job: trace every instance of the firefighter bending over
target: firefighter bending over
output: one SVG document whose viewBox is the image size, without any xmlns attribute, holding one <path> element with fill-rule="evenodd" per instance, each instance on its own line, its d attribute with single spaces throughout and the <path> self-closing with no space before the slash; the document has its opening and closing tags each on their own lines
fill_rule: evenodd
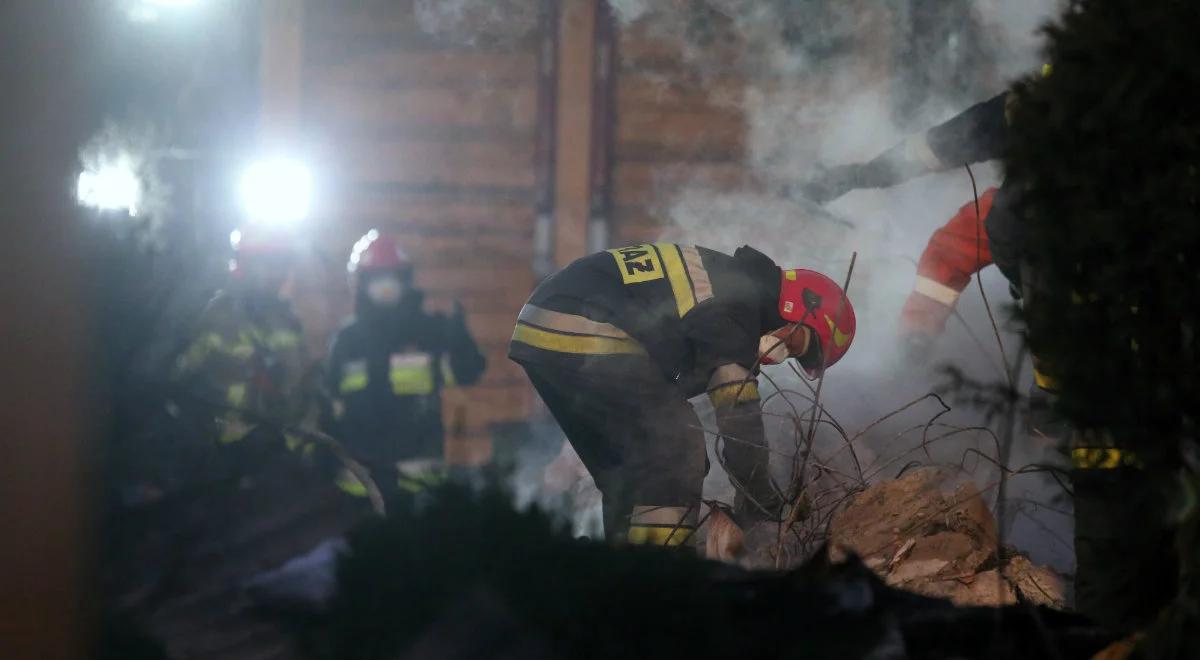
<svg viewBox="0 0 1200 660">
<path fill-rule="evenodd" d="M 633 543 L 682 544 L 695 529 L 707 465 L 704 433 L 687 399 L 706 392 L 713 403 L 723 441 L 723 459 L 737 491 L 733 516 L 743 527 L 780 516 L 785 500 L 771 481 L 755 374 L 760 363 L 780 363 L 793 356 L 812 375 L 837 362 L 847 352 L 855 332 L 855 312 L 839 286 L 823 275 L 807 270 L 783 270 L 769 258 L 746 245 L 731 256 L 701 247 L 659 243 L 609 250 L 581 258 L 540 284 L 520 313 L 510 347 L 510 358 L 521 364 L 602 492 L 606 536 Z"/>
</svg>

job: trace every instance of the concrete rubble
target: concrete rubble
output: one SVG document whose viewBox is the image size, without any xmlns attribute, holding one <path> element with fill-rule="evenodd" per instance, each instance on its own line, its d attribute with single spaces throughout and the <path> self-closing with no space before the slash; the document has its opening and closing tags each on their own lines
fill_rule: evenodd
<svg viewBox="0 0 1200 660">
<path fill-rule="evenodd" d="M 859 494 L 831 521 L 829 551 L 835 562 L 854 553 L 891 586 L 930 596 L 946 598 L 959 605 L 995 606 L 1017 603 L 1018 597 L 1035 604 L 1059 608 L 1065 607 L 1064 582 L 1052 569 L 1033 564 L 1028 558 L 1007 547 L 997 552 L 996 520 L 975 485 L 956 477 L 953 473 L 935 468 L 918 468 L 897 479 L 878 483 Z"/>
</svg>

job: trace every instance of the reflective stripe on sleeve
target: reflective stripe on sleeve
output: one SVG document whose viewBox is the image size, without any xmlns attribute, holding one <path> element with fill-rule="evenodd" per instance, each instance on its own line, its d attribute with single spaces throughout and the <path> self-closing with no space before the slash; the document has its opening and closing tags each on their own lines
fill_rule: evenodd
<svg viewBox="0 0 1200 660">
<path fill-rule="evenodd" d="M 759 401 L 760 397 L 756 380 L 725 384 L 708 390 L 708 395 L 714 408 L 718 408 Z"/>
<path fill-rule="evenodd" d="M 917 275 L 913 289 L 914 291 L 948 307 L 953 307 L 956 303 L 961 294 L 961 292 L 934 280 L 923 276 Z"/>
<path fill-rule="evenodd" d="M 1071 450 L 1072 466 L 1077 469 L 1114 469 L 1124 467 L 1142 467 L 1141 463 L 1137 456 L 1132 452 L 1110 447 L 1076 447 Z"/>
<path fill-rule="evenodd" d="M 695 246 L 679 246 L 686 267 L 687 273 L 691 281 L 696 304 L 700 304 L 714 297 L 711 282 L 701 256 Z"/>
<path fill-rule="evenodd" d="M 927 134 L 921 133 L 908 137 L 904 142 L 904 152 L 906 160 L 919 163 L 930 171 L 940 171 L 945 168 L 944 163 L 935 154 L 929 144 Z"/>
</svg>

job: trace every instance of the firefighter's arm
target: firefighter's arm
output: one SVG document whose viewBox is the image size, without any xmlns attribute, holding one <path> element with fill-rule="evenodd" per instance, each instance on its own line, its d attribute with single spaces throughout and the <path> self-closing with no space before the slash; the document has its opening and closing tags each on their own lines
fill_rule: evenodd
<svg viewBox="0 0 1200 660">
<path fill-rule="evenodd" d="M 479 381 L 486 366 L 486 359 L 471 334 L 467 325 L 465 311 L 461 303 L 455 301 L 453 314 L 448 318 L 447 329 L 449 367 L 445 374 L 445 383 L 452 385 L 472 385 Z"/>
<path fill-rule="evenodd" d="M 720 305 L 713 301 L 696 307 L 685 319 L 685 330 L 695 349 L 697 367 L 709 375 L 707 393 L 713 405 L 721 441 L 722 458 L 736 490 L 735 510 L 743 523 L 776 516 L 781 502 L 770 481 L 768 469 L 768 448 L 765 437 L 756 378 L 752 371 L 757 361 L 759 339 L 758 330 L 758 310 L 750 307 Z"/>
<path fill-rule="evenodd" d="M 984 225 L 997 190 L 992 187 L 979 197 L 977 215 L 975 200 L 968 202 L 943 226 L 932 235 L 919 261 L 913 288 L 902 309 L 900 317 L 907 357 L 917 363 L 925 361 L 931 352 L 933 339 L 942 334 L 962 292 L 967 286 L 974 275 L 992 262 L 990 246 Z"/>
<path fill-rule="evenodd" d="M 710 379 L 708 395 L 713 405 L 721 441 L 720 448 L 725 467 L 736 492 L 734 505 L 735 515 L 743 525 L 759 520 L 774 518 L 779 515 L 781 500 L 770 480 L 769 471 L 769 451 L 765 436 L 756 377 L 742 364 L 732 363 L 717 368 Z"/>
<path fill-rule="evenodd" d="M 922 133 L 912 135 L 868 162 L 833 167 L 800 187 L 800 191 L 805 197 L 820 203 L 833 200 L 854 189 L 891 187 L 920 176 L 1001 157 L 1007 133 L 1005 105 L 1008 96 L 1006 92 L 971 107 L 945 122 Z"/>
</svg>

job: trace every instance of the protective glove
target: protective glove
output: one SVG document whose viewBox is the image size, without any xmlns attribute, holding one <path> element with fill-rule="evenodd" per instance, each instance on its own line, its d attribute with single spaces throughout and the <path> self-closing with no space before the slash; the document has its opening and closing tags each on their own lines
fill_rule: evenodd
<svg viewBox="0 0 1200 660">
<path fill-rule="evenodd" d="M 755 479 L 755 483 L 746 485 L 746 491 L 738 488 L 734 501 L 733 518 L 741 528 L 746 529 L 762 522 L 780 520 L 783 513 L 783 501 L 765 477 L 761 479 Z"/>
</svg>

